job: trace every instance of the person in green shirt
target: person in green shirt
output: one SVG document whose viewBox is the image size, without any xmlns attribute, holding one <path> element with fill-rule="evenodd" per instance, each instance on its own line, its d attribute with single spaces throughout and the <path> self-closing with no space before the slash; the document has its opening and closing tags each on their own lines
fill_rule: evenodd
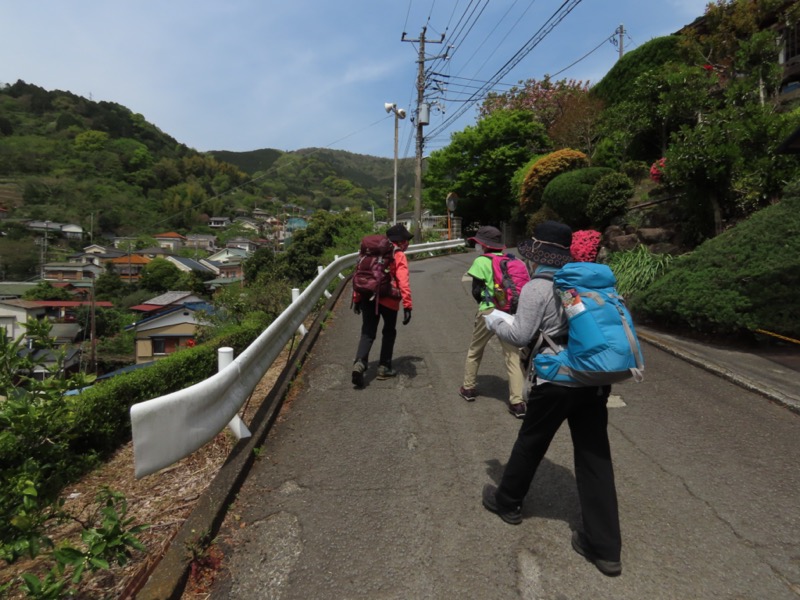
<svg viewBox="0 0 800 600">
<path fill-rule="evenodd" d="M 482 255 L 488 253 L 502 254 L 505 249 L 500 230 L 491 226 L 484 226 L 479 228 L 475 236 L 469 239 L 481 247 L 483 254 L 475 259 L 467 272 L 472 278 L 472 294 L 478 304 L 477 311 L 474 319 L 472 336 L 466 359 L 463 383 L 458 394 L 465 400 L 472 403 L 477 397 L 477 375 L 486 345 L 495 334 L 486 327 L 484 315 L 494 310 L 495 306 L 491 299 L 494 294 L 494 280 L 492 260 Z M 523 418 L 526 413 L 526 405 L 523 399 L 524 374 L 520 360 L 520 349 L 497 338 L 503 351 L 509 382 L 509 413 L 518 418 Z"/>
</svg>

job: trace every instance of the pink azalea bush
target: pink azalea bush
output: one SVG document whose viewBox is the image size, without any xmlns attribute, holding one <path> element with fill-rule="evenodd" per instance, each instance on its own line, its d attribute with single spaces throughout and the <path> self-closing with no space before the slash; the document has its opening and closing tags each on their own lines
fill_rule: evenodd
<svg viewBox="0 0 800 600">
<path fill-rule="evenodd" d="M 666 160 L 667 159 L 663 157 L 658 160 L 654 162 L 651 166 L 649 171 L 651 180 L 658 184 L 662 183 L 664 176 L 664 171 Z"/>
</svg>

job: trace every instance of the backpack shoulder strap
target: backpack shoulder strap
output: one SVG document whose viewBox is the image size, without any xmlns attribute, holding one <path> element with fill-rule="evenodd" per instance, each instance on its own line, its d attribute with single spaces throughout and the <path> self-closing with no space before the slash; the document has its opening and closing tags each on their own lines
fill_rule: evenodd
<svg viewBox="0 0 800 600">
<path fill-rule="evenodd" d="M 532 275 L 530 280 L 539 279 L 544 279 L 548 280 L 553 281 L 554 277 L 554 271 L 544 271 L 542 272 L 537 272 Z"/>
</svg>

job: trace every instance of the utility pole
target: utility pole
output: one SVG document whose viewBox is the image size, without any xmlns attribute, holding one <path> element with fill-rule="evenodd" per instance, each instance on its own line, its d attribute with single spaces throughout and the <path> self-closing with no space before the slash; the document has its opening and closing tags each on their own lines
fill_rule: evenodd
<svg viewBox="0 0 800 600">
<path fill-rule="evenodd" d="M 618 35 L 618 41 L 619 59 L 623 58 L 624 52 L 624 32 L 625 34 L 624 24 L 620 24 L 620 25 L 616 32 Z"/>
<path fill-rule="evenodd" d="M 422 242 L 421 211 L 422 165 L 422 161 L 424 140 L 423 127 L 429 123 L 429 107 L 424 101 L 425 83 L 424 64 L 426 60 L 425 53 L 425 47 L 426 41 L 432 43 L 442 43 L 445 37 L 443 33 L 439 41 L 426 40 L 425 36 L 427 27 L 423 27 L 420 38 L 416 40 L 406 39 L 406 32 L 402 34 L 401 41 L 419 43 L 419 50 L 417 84 L 416 138 L 415 182 L 414 195 L 414 243 Z"/>
</svg>

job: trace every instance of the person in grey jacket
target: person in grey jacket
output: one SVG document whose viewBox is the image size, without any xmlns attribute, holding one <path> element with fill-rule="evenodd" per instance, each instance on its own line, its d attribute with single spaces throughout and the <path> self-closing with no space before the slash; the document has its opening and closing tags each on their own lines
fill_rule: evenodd
<svg viewBox="0 0 800 600">
<path fill-rule="evenodd" d="M 573 531 L 572 547 L 609 577 L 621 574 L 621 539 L 614 474 L 607 431 L 608 416 L 607 407 L 610 386 L 565 385 L 536 379 L 533 369 L 529 369 L 526 383 L 527 411 L 498 486 L 488 484 L 483 487 L 482 505 L 510 525 L 522 522 L 522 503 L 528 492 L 538 467 L 561 424 L 566 420 L 570 429 L 574 452 L 575 475 L 584 529 Z M 568 323 L 560 301 L 554 292 L 552 278 L 540 275 L 555 271 L 572 259 L 570 252 L 572 233 L 568 226 L 554 221 L 546 221 L 534 227 L 533 238 L 518 245 L 519 253 L 528 261 L 532 271 L 532 280 L 522 288 L 516 315 L 507 321 L 501 319 L 487 320 L 487 324 L 500 339 L 520 347 L 527 346 L 536 340 L 542 329 L 557 342 L 565 344 L 568 331 Z M 552 352 L 545 343 L 543 352 Z"/>
</svg>

